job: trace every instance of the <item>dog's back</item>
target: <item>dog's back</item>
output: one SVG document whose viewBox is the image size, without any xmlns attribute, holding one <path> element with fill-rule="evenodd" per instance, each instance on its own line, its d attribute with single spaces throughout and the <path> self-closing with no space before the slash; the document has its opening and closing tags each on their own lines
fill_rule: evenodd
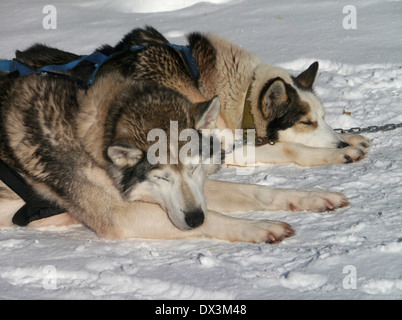
<svg viewBox="0 0 402 320">
<path fill-rule="evenodd" d="M 118 43 L 114 46 L 106 45 L 100 47 L 96 51 L 109 56 L 115 54 L 114 58 L 102 65 L 97 73 L 96 77 L 112 72 L 117 72 L 126 77 L 133 80 L 152 81 L 160 85 L 177 91 L 183 94 L 193 103 L 209 100 L 212 96 L 206 99 L 197 88 L 197 81 L 188 66 L 182 54 L 178 50 L 171 46 L 165 44 L 169 44 L 168 40 L 154 28 L 150 27 L 144 29 L 140 28 L 133 30 L 129 33 Z M 77 55 L 41 44 L 36 44 L 23 51 L 17 51 L 16 56 L 17 60 L 36 70 L 48 65 L 56 65 L 65 64 L 79 58 Z M 95 69 L 93 64 L 84 60 L 71 70 L 66 71 L 66 73 L 76 78 L 87 82 Z M 145 48 L 133 51 L 128 49 L 133 46 L 146 46 Z"/>
<path fill-rule="evenodd" d="M 106 55 L 110 55 L 114 53 L 119 52 L 123 50 L 129 46 L 137 46 L 158 45 L 162 45 L 170 43 L 162 34 L 152 27 L 146 26 L 144 29 L 140 28 L 135 29 L 128 33 L 123 38 L 118 44 L 114 46 L 108 45 L 104 45 L 97 49 L 97 51 L 102 53 Z"/>
</svg>

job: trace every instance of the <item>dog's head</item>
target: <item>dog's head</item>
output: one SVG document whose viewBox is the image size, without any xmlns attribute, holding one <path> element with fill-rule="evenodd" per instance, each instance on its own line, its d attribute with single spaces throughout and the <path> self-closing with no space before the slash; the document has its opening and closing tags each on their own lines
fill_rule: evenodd
<svg viewBox="0 0 402 320">
<path fill-rule="evenodd" d="M 264 65 L 256 69 L 250 95 L 251 102 L 255 125 L 258 136 L 267 136 L 272 143 L 286 141 L 300 143 L 309 146 L 315 147 L 342 148 L 349 145 L 324 121 L 325 112 L 321 103 L 313 91 L 313 86 L 318 70 L 318 62 L 314 62 L 309 68 L 296 77 L 292 77 L 289 73 L 280 68 Z"/>
<path fill-rule="evenodd" d="M 203 138 L 197 130 L 206 128 L 211 129 L 216 127 L 216 123 L 220 108 L 219 98 L 215 98 L 210 101 L 193 105 L 181 95 L 170 90 L 161 88 L 147 92 L 137 93 L 136 99 L 130 98 L 118 112 L 114 121 L 114 133 L 105 149 L 105 154 L 111 166 L 110 170 L 127 201 L 145 201 L 159 204 L 167 213 L 173 224 L 181 230 L 188 230 L 200 226 L 204 221 L 207 208 L 203 188 L 207 173 L 217 167 L 203 164 L 202 158 L 201 145 Z"/>
</svg>

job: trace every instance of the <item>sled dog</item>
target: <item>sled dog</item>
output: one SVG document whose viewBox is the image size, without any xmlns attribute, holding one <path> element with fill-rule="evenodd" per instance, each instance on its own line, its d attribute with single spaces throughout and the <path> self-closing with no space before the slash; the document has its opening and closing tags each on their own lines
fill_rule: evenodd
<svg viewBox="0 0 402 320">
<path fill-rule="evenodd" d="M 345 134 L 337 134 L 325 121 L 325 114 L 322 104 L 314 93 L 313 88 L 318 69 L 318 62 L 314 62 L 308 69 L 295 77 L 283 69 L 264 63 L 254 54 L 214 34 L 205 35 L 196 32 L 188 35 L 188 44 L 198 72 L 196 77 L 182 53 L 169 44 L 168 40 L 152 27 L 133 29 L 116 46 L 104 45 L 97 50 L 102 53 L 116 56 L 99 68 L 98 75 L 116 70 L 126 77 L 133 79 L 152 80 L 163 86 L 179 91 L 194 103 L 208 100 L 215 96 L 219 97 L 222 107 L 217 123 L 219 129 L 256 129 L 257 140 L 261 145 L 255 150 L 256 162 L 277 164 L 282 163 L 293 163 L 303 166 L 313 166 L 355 162 L 364 158 L 370 144 L 369 140 L 359 135 Z M 36 44 L 24 51 L 16 51 L 16 59 L 36 69 L 51 64 L 65 64 L 80 56 L 40 44 Z M 84 61 L 69 73 L 87 81 L 93 71 L 93 65 Z M 136 50 L 123 50 L 132 46 L 143 46 Z"/>
<path fill-rule="evenodd" d="M 102 237 L 119 238 L 180 239 L 194 237 L 208 237 L 232 241 L 264 242 L 277 242 L 294 234 L 293 228 L 284 222 L 235 218 L 223 214 L 259 210 L 304 210 L 325 211 L 347 206 L 347 199 L 340 193 L 317 190 L 288 190 L 207 180 L 205 176 L 218 168 L 214 165 L 185 163 L 171 164 L 151 164 L 146 154 L 153 142 L 146 138 L 152 128 L 160 128 L 168 132 L 170 119 L 177 121 L 179 130 L 190 128 L 215 128 L 220 108 L 219 98 L 214 98 L 205 102 L 193 103 L 176 91 L 145 82 L 139 82 L 111 72 L 99 77 L 86 92 L 78 88 L 76 82 L 70 79 L 33 75 L 7 79 L 0 89 L 0 158 L 27 180 L 37 194 L 69 212 L 52 217 L 31 222 L 30 226 L 61 225 L 76 221 L 81 222 Z M 0 184 L 0 225 L 11 225 L 13 213 L 25 203 L 3 184 Z M 178 153 L 174 148 L 169 147 L 169 153 Z"/>
</svg>

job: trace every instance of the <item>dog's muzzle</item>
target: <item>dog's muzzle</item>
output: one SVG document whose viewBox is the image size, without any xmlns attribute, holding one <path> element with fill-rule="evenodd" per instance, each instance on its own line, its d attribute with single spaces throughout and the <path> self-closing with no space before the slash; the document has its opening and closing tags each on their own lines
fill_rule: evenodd
<svg viewBox="0 0 402 320">
<path fill-rule="evenodd" d="M 185 212 L 185 220 L 188 226 L 192 228 L 196 228 L 202 225 L 205 219 L 205 218 L 203 210 L 199 209 L 195 209 L 190 211 Z"/>
</svg>

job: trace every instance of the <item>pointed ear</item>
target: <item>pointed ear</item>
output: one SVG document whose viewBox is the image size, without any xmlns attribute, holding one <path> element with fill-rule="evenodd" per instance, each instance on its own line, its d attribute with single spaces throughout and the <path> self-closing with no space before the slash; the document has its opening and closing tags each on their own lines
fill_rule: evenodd
<svg viewBox="0 0 402 320">
<path fill-rule="evenodd" d="M 281 80 L 275 80 L 268 88 L 266 92 L 264 102 L 262 107 L 262 111 L 265 116 L 268 117 L 272 112 L 274 108 L 279 106 L 286 102 L 287 102 L 288 98 L 284 82 Z"/>
<path fill-rule="evenodd" d="M 210 100 L 206 102 L 198 103 L 194 106 L 193 111 L 193 115 L 195 122 L 195 130 L 204 129 L 212 129 L 216 128 L 216 124 L 217 120 L 220 110 L 220 103 L 219 98 L 216 96 Z"/>
<path fill-rule="evenodd" d="M 300 75 L 295 78 L 296 82 L 303 88 L 311 90 L 315 81 L 319 65 L 317 61 L 310 65 L 310 66 L 307 70 L 303 71 Z"/>
<path fill-rule="evenodd" d="M 143 151 L 132 145 L 128 143 L 122 142 L 117 142 L 109 146 L 107 150 L 107 154 L 109 158 L 115 166 L 120 167 L 129 166 L 133 166 L 139 162 L 143 157 Z"/>
</svg>

